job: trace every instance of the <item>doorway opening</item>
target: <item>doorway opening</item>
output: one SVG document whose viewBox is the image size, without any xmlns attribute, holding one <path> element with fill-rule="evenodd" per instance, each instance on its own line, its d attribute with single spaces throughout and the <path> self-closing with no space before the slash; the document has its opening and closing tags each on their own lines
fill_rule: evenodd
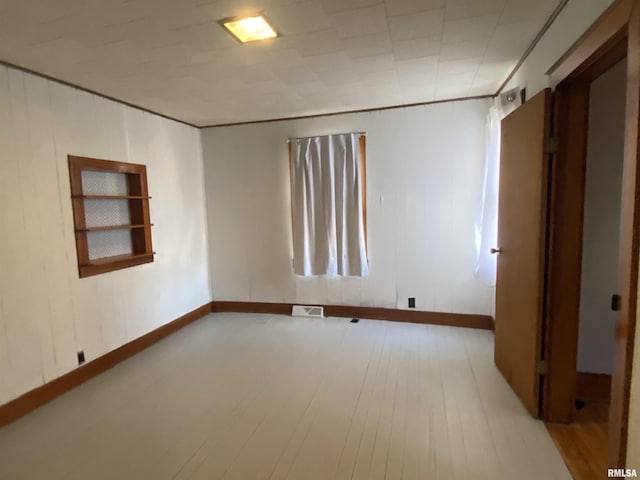
<svg viewBox="0 0 640 480">
<path fill-rule="evenodd" d="M 640 0 L 617 0 L 609 8 L 561 58 L 548 72 L 554 91 L 554 134 L 558 140 L 551 175 L 550 204 L 550 237 L 549 260 L 547 264 L 545 297 L 548 305 L 543 321 L 545 330 L 543 358 L 549 363 L 547 374 L 542 377 L 542 397 L 540 417 L 547 422 L 570 424 L 577 419 L 578 378 L 580 326 L 583 235 L 585 231 L 586 172 L 588 164 L 590 98 L 592 84 L 616 67 L 625 70 L 626 89 L 621 199 L 619 220 L 618 285 L 614 304 L 608 304 L 615 310 L 614 353 L 608 426 L 607 468 L 625 468 L 627 463 L 627 444 L 629 428 L 629 402 L 635 338 L 638 292 L 638 273 L 640 250 L 640 141 L 638 136 L 640 120 Z M 626 58 L 626 69 L 617 65 Z"/>
<path fill-rule="evenodd" d="M 619 291 L 620 220 L 621 212 L 627 78 L 627 66 L 625 58 L 589 83 L 587 139 L 582 238 L 576 380 L 573 423 L 566 425 L 548 423 L 547 427 L 575 478 L 582 479 L 599 478 L 608 467 L 609 422 L 612 375 L 615 367 L 615 329 L 617 314 L 612 309 L 612 299 Z"/>
<path fill-rule="evenodd" d="M 553 92 L 549 89 L 538 94 L 503 120 L 499 221 L 495 327 L 495 363 L 525 407 L 534 415 L 549 423 L 571 425 L 587 410 L 575 407 L 589 404 L 578 379 L 605 378 L 611 370 L 611 390 L 605 382 L 604 395 L 610 390 L 609 410 L 601 415 L 607 448 L 598 447 L 606 456 L 606 468 L 626 468 L 631 384 L 639 289 L 640 233 L 640 0 L 617 0 L 559 60 L 548 72 Z M 619 70 L 624 73 L 625 86 L 607 93 L 625 96 L 624 123 L 616 129 L 624 133 L 619 215 L 611 210 L 593 213 L 592 200 L 587 200 L 587 189 L 603 179 L 587 180 L 590 141 L 589 126 L 597 133 L 611 124 L 598 124 L 599 117 L 590 121 L 590 104 L 597 105 L 599 100 L 591 94 Z M 591 244 L 599 242 L 589 237 L 592 223 L 603 229 L 614 228 L 616 215 L 619 222 L 618 253 L 613 246 L 605 255 Z M 591 283 L 616 276 L 615 271 L 603 276 L 604 267 L 597 262 L 616 257 L 618 283 L 595 289 Z M 604 312 L 613 306 L 615 311 L 615 327 L 595 318 L 608 317 Z M 589 353 L 589 337 L 598 337 L 598 345 L 606 344 L 602 351 Z M 603 228 L 603 220 L 591 220 L 591 216 L 609 215 Z M 620 145 L 603 147 L 607 156 Z M 592 300 L 600 313 L 589 313 Z M 591 158 L 590 174 L 598 171 Z M 605 297 L 616 293 L 614 305 Z M 639 421 L 632 411 L 634 429 Z M 595 270 L 596 278 L 587 276 L 590 270 Z M 606 355 L 613 350 L 615 361 Z M 612 159 L 601 167 L 610 168 Z M 591 150 L 596 149 L 591 138 Z"/>
</svg>

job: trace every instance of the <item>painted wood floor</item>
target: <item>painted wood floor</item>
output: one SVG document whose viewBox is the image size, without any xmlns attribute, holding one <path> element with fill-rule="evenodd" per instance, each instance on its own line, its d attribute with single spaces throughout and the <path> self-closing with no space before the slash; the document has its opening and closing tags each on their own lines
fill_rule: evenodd
<svg viewBox="0 0 640 480">
<path fill-rule="evenodd" d="M 364 320 L 354 325 L 346 319 L 295 319 L 274 315 L 214 314 L 199 321 L 16 422 L 0 429 L 0 479 L 96 480 L 107 479 L 245 480 L 414 479 L 571 479 L 569 473 L 543 423 L 530 418 L 493 365 L 493 334 L 488 331 Z"/>
</svg>

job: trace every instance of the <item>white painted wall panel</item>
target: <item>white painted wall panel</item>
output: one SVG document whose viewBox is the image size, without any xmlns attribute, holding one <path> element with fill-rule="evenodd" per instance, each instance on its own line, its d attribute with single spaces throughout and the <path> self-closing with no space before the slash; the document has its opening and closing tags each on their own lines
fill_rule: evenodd
<svg viewBox="0 0 640 480">
<path fill-rule="evenodd" d="M 201 146 L 199 130 L 18 71 L 0 66 L 0 225 L 2 236 L 0 255 L 0 405 L 75 368 L 77 350 L 84 350 L 87 360 L 91 360 L 172 320 L 210 301 L 211 293 L 209 278 Z M 84 279 L 78 279 L 67 161 L 67 154 L 71 154 L 146 164 L 148 170 L 154 245 L 157 255 L 154 263 Z"/>
<path fill-rule="evenodd" d="M 484 129 L 489 103 L 486 99 L 402 109 L 301 120 L 208 129 L 203 131 L 203 137 L 213 289 L 217 300 L 317 303 L 407 308 L 407 297 L 416 297 L 416 305 L 419 310 L 493 314 L 494 291 L 473 276 L 473 222 L 483 173 Z M 289 178 L 287 137 L 367 131 L 367 203 L 370 274 L 367 278 L 306 278 L 293 275 Z"/>
</svg>

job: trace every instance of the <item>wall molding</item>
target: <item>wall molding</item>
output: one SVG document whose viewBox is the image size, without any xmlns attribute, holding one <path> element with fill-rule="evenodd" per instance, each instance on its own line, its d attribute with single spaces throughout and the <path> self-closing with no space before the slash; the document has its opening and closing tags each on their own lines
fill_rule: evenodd
<svg viewBox="0 0 640 480">
<path fill-rule="evenodd" d="M 495 94 L 480 95 L 461 97 L 456 97 L 447 99 L 418 102 L 406 104 L 396 104 L 378 107 L 373 107 L 360 109 L 339 111 L 334 111 L 323 113 L 284 117 L 271 118 L 263 119 L 204 125 L 197 128 L 203 129 L 209 129 L 260 124 L 303 120 L 346 115 L 366 113 L 372 113 L 382 111 L 403 109 L 449 103 L 461 102 L 474 100 L 491 99 L 495 98 Z"/>
<path fill-rule="evenodd" d="M 494 98 L 501 94 L 508 84 L 517 73 L 530 55 L 562 12 L 568 3 L 569 0 L 561 0 L 534 39 L 525 51 L 516 65 L 495 93 Z"/>
<path fill-rule="evenodd" d="M 200 307 L 158 328 L 119 347 L 41 386 L 36 388 L 5 404 L 0 406 L 0 427 L 12 422 L 74 388 L 151 346 L 166 337 L 212 312 L 210 302 Z"/>
<path fill-rule="evenodd" d="M 325 316 L 353 318 L 361 318 L 402 322 L 471 328 L 493 330 L 493 318 L 487 315 L 451 313 L 393 309 L 373 307 L 326 305 L 316 305 L 324 307 Z M 243 302 L 227 301 L 213 301 L 211 311 L 215 312 L 260 313 L 290 315 L 293 304 L 286 303 Z"/>
<path fill-rule="evenodd" d="M 173 121 L 198 129 L 202 128 L 201 127 L 183 120 L 167 115 L 161 113 L 124 100 L 113 97 L 68 81 L 25 67 L 0 59 L 0 65 L 8 68 L 42 78 L 46 80 L 102 98 L 128 107 L 147 113 L 169 120 Z"/>
<path fill-rule="evenodd" d="M 577 397 L 584 400 L 595 402 L 608 402 L 611 397 L 612 375 L 606 374 L 601 374 L 578 372 L 576 389 Z"/>
<path fill-rule="evenodd" d="M 0 428 L 16 420 L 149 347 L 168 336 L 212 312 L 260 313 L 290 315 L 293 303 L 274 303 L 215 301 L 204 305 L 75 369 L 0 406 Z M 486 315 L 448 313 L 352 306 L 323 305 L 326 316 L 353 318 L 362 318 L 424 324 L 493 330 L 493 319 Z"/>
</svg>

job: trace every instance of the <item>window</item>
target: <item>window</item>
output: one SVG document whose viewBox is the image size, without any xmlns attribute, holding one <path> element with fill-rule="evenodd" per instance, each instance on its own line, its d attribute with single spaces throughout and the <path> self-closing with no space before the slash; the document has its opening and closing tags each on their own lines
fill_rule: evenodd
<svg viewBox="0 0 640 480">
<path fill-rule="evenodd" d="M 361 134 L 346 134 L 290 139 L 290 163 L 294 260 L 294 273 L 305 276 L 319 275 L 340 276 L 364 276 L 368 274 L 368 267 L 366 239 L 366 137 Z"/>
<path fill-rule="evenodd" d="M 141 165 L 73 156 L 68 156 L 79 275 L 81 278 L 108 272 L 141 264 L 153 262 L 154 254 L 152 249 L 148 191 L 145 165 Z"/>
</svg>

